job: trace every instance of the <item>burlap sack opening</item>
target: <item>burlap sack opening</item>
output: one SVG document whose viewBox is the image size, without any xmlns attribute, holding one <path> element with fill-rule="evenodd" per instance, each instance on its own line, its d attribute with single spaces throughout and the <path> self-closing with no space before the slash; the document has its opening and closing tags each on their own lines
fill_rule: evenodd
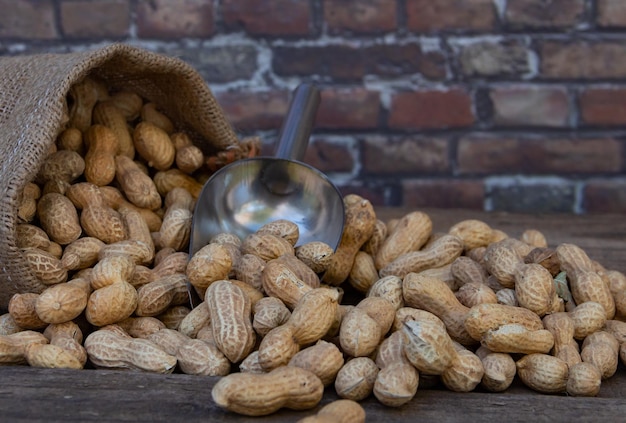
<svg viewBox="0 0 626 423">
<path fill-rule="evenodd" d="M 90 74 L 100 78 L 112 89 L 130 89 L 158 105 L 175 123 L 176 127 L 189 133 L 194 142 L 207 154 L 239 148 L 238 139 L 205 81 L 193 68 L 182 61 L 123 44 L 114 44 L 88 52 L 10 57 L 0 57 L 0 151 L 1 155 L 0 180 L 0 238 L 2 242 L 0 249 L 0 310 L 5 311 L 13 293 L 39 292 L 45 288 L 32 273 L 16 245 L 17 212 L 21 193 L 26 183 L 34 179 L 49 149 L 68 120 L 66 97 L 71 86 Z"/>
</svg>

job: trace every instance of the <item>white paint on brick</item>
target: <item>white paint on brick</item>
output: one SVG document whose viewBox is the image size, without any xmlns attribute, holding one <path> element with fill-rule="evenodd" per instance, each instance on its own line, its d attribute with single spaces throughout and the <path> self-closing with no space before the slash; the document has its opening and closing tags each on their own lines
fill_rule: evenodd
<svg viewBox="0 0 626 423">
<path fill-rule="evenodd" d="M 528 80 L 536 78 L 539 74 L 539 64 L 540 62 L 538 54 L 532 49 L 530 47 L 527 51 L 527 62 L 529 71 L 521 76 L 522 78 Z"/>
<path fill-rule="evenodd" d="M 518 186 L 536 186 L 543 185 L 560 187 L 573 186 L 573 181 L 564 177 L 554 176 L 512 175 L 496 175 L 492 176 L 485 176 L 484 181 L 485 193 L 491 192 L 493 188 L 508 188 Z M 484 211 L 494 211 L 492 199 L 490 195 L 486 195 L 484 203 Z M 577 192 L 575 209 L 580 209 L 580 205 L 582 201 L 582 194 Z M 575 186 L 576 190 L 579 187 Z"/>
<path fill-rule="evenodd" d="M 29 47 L 22 43 L 16 43 L 14 44 L 8 44 L 6 48 L 7 48 L 7 51 L 11 54 L 17 54 L 25 52 L 28 48 Z"/>
<path fill-rule="evenodd" d="M 504 22 L 505 13 L 507 5 L 507 0 L 494 0 L 494 5 L 496 9 L 497 14 L 502 22 Z"/>
<path fill-rule="evenodd" d="M 338 185 L 345 185 L 357 179 L 361 171 L 362 166 L 358 141 L 355 136 L 331 135 L 312 135 L 310 142 L 313 143 L 318 139 L 330 144 L 338 145 L 347 149 L 352 159 L 354 166 L 350 172 L 329 172 L 325 174 L 332 182 Z"/>
<path fill-rule="evenodd" d="M 448 45 L 456 52 L 460 51 L 461 48 L 468 46 L 474 45 L 480 43 L 489 43 L 496 44 L 502 42 L 504 39 L 504 37 L 499 35 L 482 35 L 478 36 L 451 37 L 450 36 L 447 40 Z"/>
<path fill-rule="evenodd" d="M 578 181 L 574 183 L 575 196 L 573 208 L 573 213 L 577 214 L 581 214 L 586 213 L 583 206 L 584 200 L 584 193 L 585 183 L 581 181 Z"/>
</svg>

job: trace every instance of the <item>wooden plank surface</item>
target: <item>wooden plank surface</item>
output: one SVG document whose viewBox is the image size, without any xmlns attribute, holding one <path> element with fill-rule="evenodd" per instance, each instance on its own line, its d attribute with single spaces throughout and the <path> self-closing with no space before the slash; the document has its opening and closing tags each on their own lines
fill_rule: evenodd
<svg viewBox="0 0 626 423">
<path fill-rule="evenodd" d="M 167 375 L 105 370 L 58 370 L 36 369 L 23 366 L 0 367 L 0 420 L 8 422 L 112 422 L 117 421 L 150 422 L 169 421 L 200 422 L 219 421 L 236 423 L 243 422 L 293 422 L 316 411 L 297 411 L 284 410 L 267 417 L 253 418 L 235 415 L 216 408 L 211 399 L 211 389 L 218 378 L 193 376 L 179 374 Z M 415 421 L 460 422 L 465 421 L 502 422 L 549 422 L 574 421 L 578 422 L 623 421 L 626 410 L 626 369 L 621 365 L 616 375 L 603 382 L 600 394 L 594 398 L 578 398 L 561 395 L 544 395 L 531 391 L 517 382 L 504 393 L 490 393 L 479 390 L 469 393 L 455 393 L 439 388 L 419 389 L 415 398 L 408 404 L 399 408 L 389 408 L 381 405 L 372 397 L 362 402 L 367 414 L 367 422 L 402 422 Z M 433 220 L 435 231 L 445 231 L 453 224 L 461 220 L 473 218 L 481 219 L 512 236 L 519 236 L 525 229 L 534 228 L 542 231 L 552 246 L 562 242 L 572 242 L 584 248 L 590 256 L 608 268 L 626 272 L 626 219 L 621 215 L 575 216 L 569 215 L 522 215 L 459 210 L 425 210 Z M 400 216 L 409 210 L 376 210 L 382 220 Z M 337 398 L 332 387 L 327 390 L 320 406 Z"/>
</svg>

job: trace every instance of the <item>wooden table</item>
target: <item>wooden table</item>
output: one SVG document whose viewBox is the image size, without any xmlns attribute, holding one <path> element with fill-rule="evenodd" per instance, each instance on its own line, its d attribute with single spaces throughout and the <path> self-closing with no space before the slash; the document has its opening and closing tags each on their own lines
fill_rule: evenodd
<svg viewBox="0 0 626 423">
<path fill-rule="evenodd" d="M 11 422 L 95 421 L 100 422 L 127 421 L 140 422 L 173 421 L 196 422 L 222 421 L 227 422 L 293 422 L 315 411 L 299 412 L 284 410 L 267 417 L 253 418 L 235 415 L 217 408 L 212 402 L 210 392 L 217 378 L 175 374 L 166 376 L 142 373 L 100 370 L 44 370 L 18 366 L 0 368 L 0 421 Z M 600 394 L 593 398 L 568 397 L 564 395 L 545 395 L 528 390 L 518 380 L 504 393 L 488 393 L 478 389 L 470 393 L 454 393 L 440 388 L 420 389 L 411 403 L 399 408 L 383 407 L 373 396 L 362 402 L 367 414 L 367 422 L 404 422 L 413 421 L 462 422 L 574 422 L 623 421 L 626 414 L 626 369 L 622 364 L 616 375 L 603 382 Z M 597 260 L 607 268 L 626 272 L 626 218 L 622 215 L 575 216 L 571 215 L 522 215 L 461 210 L 424 210 L 432 217 L 435 231 L 445 231 L 453 224 L 464 219 L 477 218 L 517 238 L 525 229 L 533 228 L 541 230 L 552 247 L 564 241 L 574 243 L 585 249 L 591 258 Z M 376 210 L 382 220 L 400 216 L 409 210 Z M 337 398 L 332 387 L 327 390 L 320 406 Z"/>
</svg>

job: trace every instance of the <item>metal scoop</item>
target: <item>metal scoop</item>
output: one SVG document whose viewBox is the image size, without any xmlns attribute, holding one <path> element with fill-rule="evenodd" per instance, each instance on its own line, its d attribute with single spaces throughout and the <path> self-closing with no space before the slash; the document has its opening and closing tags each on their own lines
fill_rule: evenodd
<svg viewBox="0 0 626 423">
<path fill-rule="evenodd" d="M 258 230 L 264 224 L 280 219 L 288 219 L 299 226 L 299 245 L 312 241 L 322 241 L 336 249 L 341 238 L 344 224 L 344 208 L 342 195 L 333 183 L 320 171 L 302 162 L 320 99 L 319 89 L 310 84 L 301 84 L 294 91 L 287 115 L 281 129 L 275 157 L 257 157 L 237 161 L 217 171 L 205 184 L 196 203 L 190 241 L 190 251 L 191 255 L 207 244 L 216 235 L 224 232 L 236 234 L 242 239 Z"/>
</svg>

